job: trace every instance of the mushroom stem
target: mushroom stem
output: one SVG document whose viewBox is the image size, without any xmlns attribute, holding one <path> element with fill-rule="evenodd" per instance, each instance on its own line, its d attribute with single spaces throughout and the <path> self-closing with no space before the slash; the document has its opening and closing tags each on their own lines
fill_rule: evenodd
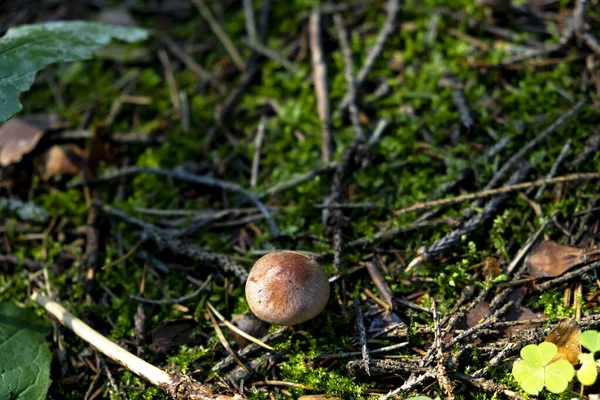
<svg viewBox="0 0 600 400">
<path fill-rule="evenodd" d="M 41 306 L 62 324 L 70 329 L 76 334 L 111 359 L 156 386 L 166 391 L 175 399 L 206 400 L 204 399 L 219 400 L 235 400 L 244 398 L 237 395 L 235 397 L 213 394 L 210 387 L 203 385 L 184 375 L 172 375 L 135 356 L 100 334 L 68 311 L 61 305 L 49 297 L 33 292 L 30 298 Z"/>
</svg>

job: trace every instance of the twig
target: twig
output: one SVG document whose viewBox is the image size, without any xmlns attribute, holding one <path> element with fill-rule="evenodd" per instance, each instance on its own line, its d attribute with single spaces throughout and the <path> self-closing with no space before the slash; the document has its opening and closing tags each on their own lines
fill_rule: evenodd
<svg viewBox="0 0 600 400">
<path fill-rule="evenodd" d="M 547 174 L 546 179 L 550 179 L 554 177 L 560 165 L 569 152 L 571 148 L 572 139 L 568 139 L 561 150 L 561 151 L 551 169 L 549 173 Z M 534 195 L 534 200 L 538 200 L 542 195 L 545 189 L 546 185 L 544 183 L 538 190 L 535 196 Z"/>
<path fill-rule="evenodd" d="M 367 340 L 363 317 L 357 298 L 353 298 L 353 306 L 356 318 L 356 323 L 359 333 L 359 341 L 361 345 L 361 350 L 363 367 L 367 375 L 371 376 L 370 369 L 370 357 L 369 350 L 367 344 Z"/>
<path fill-rule="evenodd" d="M 204 283 L 193 292 L 187 295 L 178 298 L 172 299 L 158 300 L 148 299 L 140 296 L 134 295 L 130 295 L 129 298 L 137 301 L 141 303 L 156 305 L 166 305 L 179 304 L 192 299 L 196 297 L 201 293 L 205 291 L 213 276 L 209 274 L 207 278 Z"/>
<path fill-rule="evenodd" d="M 243 0 L 244 15 L 245 19 L 247 33 L 250 41 L 250 42 L 256 43 L 258 37 L 254 13 L 253 0 Z"/>
<path fill-rule="evenodd" d="M 344 69 L 347 86 L 347 92 L 349 99 L 348 105 L 350 113 L 350 118 L 355 131 L 355 138 L 362 140 L 364 140 L 364 136 L 359 120 L 358 109 L 356 105 L 356 87 L 353 69 L 352 54 L 347 32 L 340 14 L 336 13 L 333 18 L 338 34 L 338 38 L 342 51 L 344 63 Z"/>
<path fill-rule="evenodd" d="M 584 145 L 582 150 L 573 161 L 573 162 L 569 164 L 569 169 L 578 169 L 583 163 L 597 152 L 600 147 L 600 129 L 596 129 L 596 130 L 592 135 L 588 137 Z"/>
<path fill-rule="evenodd" d="M 272 340 L 278 339 L 286 333 L 291 333 L 289 327 L 283 327 L 262 337 L 260 340 L 262 343 L 266 343 Z M 227 357 L 212 367 L 211 371 L 219 371 L 230 366 L 235 362 L 233 358 L 229 354 Z M 238 353 L 240 357 L 244 357 L 261 348 L 258 344 L 250 343 L 243 349 Z"/>
<path fill-rule="evenodd" d="M 555 131 L 569 119 L 580 111 L 585 104 L 585 100 L 583 99 L 578 102 L 569 110 L 558 118 L 549 126 L 541 132 L 537 136 L 522 147 L 511 157 L 507 160 L 499 170 L 483 189 L 485 190 L 490 189 L 496 186 L 514 166 L 519 164 L 526 153 L 537 146 L 549 135 Z"/>
<path fill-rule="evenodd" d="M 266 190 L 263 194 L 259 194 L 258 197 L 262 198 L 266 196 L 272 196 L 279 193 L 301 185 L 313 179 L 318 176 L 335 170 L 338 166 L 338 162 L 334 161 L 327 165 L 296 176 L 287 181 L 279 183 L 273 186 Z"/>
<path fill-rule="evenodd" d="M 165 74 L 166 81 L 169 89 L 170 98 L 175 111 L 179 112 L 181 105 L 179 101 L 177 85 L 174 74 L 172 65 L 167 54 L 165 50 L 161 49 L 158 52 L 159 59 L 163 67 Z"/>
<path fill-rule="evenodd" d="M 370 276 L 378 290 L 381 295 L 388 305 L 387 309 L 391 309 L 393 306 L 393 295 L 388 285 L 376 264 L 373 262 L 367 262 L 366 264 L 367 270 Z"/>
<path fill-rule="evenodd" d="M 251 174 L 250 185 L 254 189 L 257 185 L 258 176 L 260 161 L 260 156 L 264 139 L 265 130 L 265 126 L 267 121 L 267 116 L 263 115 L 260 120 L 255 140 L 255 150 L 253 158 Z"/>
<path fill-rule="evenodd" d="M 524 258 L 529 251 L 543 233 L 552 220 L 552 218 L 558 213 L 556 212 L 544 221 L 534 235 L 529 238 L 526 243 L 522 246 L 506 268 L 506 275 L 511 276 L 514 270 Z M 520 270 L 512 279 L 519 279 L 522 273 Z"/>
<path fill-rule="evenodd" d="M 400 393 L 404 393 L 410 390 L 416 386 L 420 384 L 427 379 L 434 378 L 436 375 L 430 372 L 426 372 L 420 375 L 412 375 L 411 378 L 406 381 L 403 385 L 396 389 L 386 394 L 379 397 L 378 400 L 387 400 L 400 394 Z"/>
<path fill-rule="evenodd" d="M 468 375 L 460 373 L 452 373 L 450 377 L 461 380 L 470 384 L 480 389 L 482 389 L 488 392 L 497 393 L 501 393 L 513 399 L 522 400 L 523 398 L 520 394 L 516 392 L 509 389 L 505 386 L 486 379 L 472 377 Z"/>
<path fill-rule="evenodd" d="M 167 249 L 174 254 L 189 258 L 212 268 L 220 268 L 225 272 L 233 272 L 242 284 L 247 280 L 248 274 L 245 268 L 235 262 L 229 257 L 223 254 L 207 252 L 192 244 L 186 243 L 171 237 L 169 233 L 153 225 L 138 218 L 129 215 L 121 210 L 115 208 L 100 202 L 96 202 L 102 211 L 111 215 L 119 218 L 128 223 L 136 225 L 142 229 L 146 240 L 150 240 L 154 242 L 159 249 Z"/>
<path fill-rule="evenodd" d="M 440 219 L 442 220 L 426 221 L 415 223 L 405 227 L 398 227 L 378 232 L 371 237 L 367 236 L 354 240 L 348 243 L 347 246 L 354 247 L 364 247 L 378 241 L 396 237 L 401 234 L 412 232 L 421 228 L 430 227 L 441 225 L 446 225 L 455 226 L 457 221 L 450 219 Z"/>
<path fill-rule="evenodd" d="M 322 48 L 320 26 L 320 14 L 318 10 L 313 10 L 310 15 L 309 24 L 309 32 L 310 46 L 312 58 L 313 76 L 317 100 L 318 110 L 322 128 L 322 159 L 324 166 L 331 162 L 333 150 L 333 140 L 331 132 L 331 121 L 329 97 L 327 81 L 327 68 L 324 60 Z"/>
<path fill-rule="evenodd" d="M 386 19 L 377 37 L 375 45 L 370 49 L 363 65 L 360 69 L 356 77 L 354 88 L 355 91 L 361 87 L 379 55 L 381 54 L 384 45 L 389 35 L 393 33 L 395 29 L 397 15 L 401 7 L 400 0 L 389 0 L 388 2 Z M 343 110 L 351 104 L 352 96 L 353 96 L 348 89 L 337 110 Z"/>
<path fill-rule="evenodd" d="M 285 68 L 289 72 L 293 75 L 298 75 L 302 70 L 290 61 L 284 56 L 280 54 L 275 50 L 263 44 L 256 42 L 249 41 L 248 44 L 253 50 L 262 55 L 276 62 Z"/>
<path fill-rule="evenodd" d="M 413 206 L 395 211 L 393 215 L 400 215 L 416 211 L 455 204 L 466 201 L 488 197 L 526 189 L 533 187 L 542 186 L 553 184 L 577 181 L 590 180 L 595 180 L 600 179 L 600 173 L 583 173 L 581 174 L 572 174 L 548 179 L 548 178 L 511 185 L 507 185 L 496 189 L 489 189 L 474 193 L 443 199 L 419 203 L 414 204 Z"/>
<path fill-rule="evenodd" d="M 184 375 L 172 375 L 148 363 L 127 351 L 100 334 L 68 311 L 58 303 L 46 296 L 34 292 L 31 296 L 32 300 L 36 302 L 61 323 L 87 342 L 111 359 L 152 384 L 164 390 L 175 399 L 190 399 L 199 400 L 210 399 L 221 400 L 242 399 L 239 395 L 232 396 L 214 394 L 212 389 Z"/>
<path fill-rule="evenodd" d="M 213 77 L 212 74 L 201 66 L 190 56 L 175 42 L 169 37 L 166 36 L 162 38 L 162 42 L 167 45 L 170 51 L 186 65 L 186 67 L 200 78 L 208 82 L 211 82 Z"/>
<path fill-rule="evenodd" d="M 432 298 L 431 301 L 431 309 L 434 325 L 434 345 L 436 348 L 437 356 L 436 377 L 440 386 L 445 393 L 447 399 L 452 400 L 455 398 L 453 391 L 454 391 L 454 386 L 448 377 L 445 366 L 444 367 L 445 359 L 442 348 L 440 323 L 435 302 Z"/>
<path fill-rule="evenodd" d="M 506 193 L 502 193 L 488 202 L 481 213 L 476 215 L 467 221 L 463 227 L 451 232 L 441 239 L 438 240 L 429 247 L 425 246 L 421 247 L 418 251 L 419 255 L 414 260 L 409 263 L 406 270 L 410 270 L 424 259 L 428 259 L 436 256 L 458 242 L 462 236 L 475 230 L 478 225 L 492 216 L 500 205 L 507 197 Z M 520 169 L 513 174 L 507 183 L 512 185 L 523 180 L 529 170 L 529 165 L 523 162 Z"/>
<path fill-rule="evenodd" d="M 90 304 L 92 299 L 92 292 L 94 284 L 95 272 L 99 265 L 100 257 L 100 235 L 98 227 L 98 219 L 99 209 L 94 205 L 89 206 L 86 227 L 86 248 L 84 256 L 85 264 L 85 279 L 86 299 L 86 303 Z"/>
<path fill-rule="evenodd" d="M 205 4 L 204 0 L 192 0 L 192 1 L 199 11 L 200 13 L 207 22 L 217 37 L 222 43 L 239 70 L 243 72 L 247 68 L 240 54 L 227 34 L 214 17 L 209 7 Z"/>
<path fill-rule="evenodd" d="M 559 277 L 538 285 L 534 285 L 534 288 L 539 291 L 543 291 L 547 290 L 552 287 L 559 285 L 570 280 L 574 278 L 582 275 L 599 267 L 600 267 L 600 262 L 596 262 L 573 271 Z"/>
<path fill-rule="evenodd" d="M 167 177 L 172 179 L 184 181 L 207 186 L 216 187 L 242 195 L 255 205 L 263 214 L 273 235 L 279 236 L 279 229 L 271 213 L 265 205 L 260 201 L 256 195 L 248 191 L 236 183 L 224 181 L 210 177 L 190 173 L 183 171 L 172 171 L 160 168 L 146 167 L 133 167 L 122 168 L 112 173 L 106 174 L 96 179 L 87 181 L 88 184 L 95 184 L 130 175 L 134 175 L 146 173 Z M 69 187 L 77 187 L 83 184 L 83 180 L 70 183 Z"/>
</svg>

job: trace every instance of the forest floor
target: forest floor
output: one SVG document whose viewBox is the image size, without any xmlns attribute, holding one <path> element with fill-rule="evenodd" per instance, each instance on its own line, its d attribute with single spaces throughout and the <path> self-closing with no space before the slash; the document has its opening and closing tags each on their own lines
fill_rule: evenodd
<svg viewBox="0 0 600 400">
<path fill-rule="evenodd" d="M 122 2 L 72 1 L 8 2 L 0 7 L 0 33 L 19 24 L 74 18 L 136 25 L 153 30 L 151 39 L 135 45 L 111 44 L 90 61 L 55 65 L 40 73 L 32 90 L 20 97 L 25 107 L 19 119 L 42 113 L 44 119 L 57 118 L 39 146 L 20 163 L 3 169 L 2 195 L 45 210 L 47 218 L 31 219 L 9 206 L 2 211 L 1 235 L 0 302 L 26 305 L 48 320 L 48 315 L 27 296 L 41 288 L 92 327 L 145 360 L 168 371 L 187 374 L 225 394 L 242 393 L 250 399 L 280 399 L 310 394 L 326 394 L 345 399 L 408 397 L 418 395 L 483 399 L 526 396 L 510 372 L 522 346 L 540 342 L 562 317 L 576 319 L 584 330 L 598 327 L 600 281 L 593 258 L 581 256 L 600 240 L 600 153 L 600 47 L 593 34 L 600 25 L 599 1 L 489 1 L 495 8 L 483 7 L 470 0 L 362 0 L 320 4 L 318 0 L 125 1 Z M 325 311 L 308 322 L 288 328 L 264 325 L 241 316 L 250 312 L 243 292 L 248 271 L 259 257 L 274 250 L 294 250 L 313 254 L 331 278 L 331 296 Z M 166 399 L 168 395 L 103 356 L 69 330 L 54 321 L 51 399 Z M 276 349 L 272 351 L 246 343 L 221 324 L 221 330 L 244 366 L 237 365 L 217 335 L 209 305 Z M 544 239 L 561 243 L 540 270 L 525 259 Z M 59 144 L 69 157 L 71 168 L 50 172 L 46 151 Z M 571 398 L 580 391 L 577 382 L 559 396 L 543 391 L 543 398 Z M 598 393 L 600 386 L 591 386 L 585 393 Z"/>
</svg>

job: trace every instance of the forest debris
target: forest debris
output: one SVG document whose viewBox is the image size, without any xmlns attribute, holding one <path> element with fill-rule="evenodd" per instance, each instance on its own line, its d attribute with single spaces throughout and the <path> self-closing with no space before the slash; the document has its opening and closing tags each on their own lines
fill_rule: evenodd
<svg viewBox="0 0 600 400">
<path fill-rule="evenodd" d="M 180 318 L 178 319 L 168 320 L 159 324 L 152 329 L 152 344 L 153 350 L 160 353 L 164 353 L 173 348 L 182 345 L 192 345 L 200 343 L 206 339 L 206 338 L 202 336 L 192 339 L 191 335 L 199 325 L 193 318 Z"/>
<path fill-rule="evenodd" d="M 31 202 L 26 202 L 16 197 L 10 197 L 8 198 L 0 198 L 0 213 L 5 213 L 7 212 L 16 214 L 16 216 L 22 220 L 27 222 L 42 223 L 47 221 L 49 217 L 48 212 L 43 208 Z"/>
<path fill-rule="evenodd" d="M 66 147 L 55 145 L 48 150 L 44 156 L 42 179 L 46 181 L 55 176 L 70 175 L 76 175 L 81 171 L 86 169 L 88 154 L 86 151 L 75 145 L 65 146 Z"/>
<path fill-rule="evenodd" d="M 600 259 L 600 249 L 581 249 L 576 247 L 559 244 L 550 240 L 545 240 L 534 248 L 526 260 L 529 272 L 532 276 L 540 278 L 555 277 L 562 275 L 565 272 L 576 266 L 591 263 Z"/>
<path fill-rule="evenodd" d="M 313 10 L 309 19 L 309 31 L 310 45 L 312 57 L 313 75 L 314 83 L 317 99 L 318 111 L 321 122 L 322 134 L 322 157 L 323 165 L 327 165 L 331 162 L 333 150 L 333 139 L 331 133 L 331 120 L 329 98 L 327 79 L 327 67 L 323 55 L 321 39 L 320 20 L 320 14 L 318 10 Z"/>
<path fill-rule="evenodd" d="M 578 356 L 581 354 L 581 344 L 579 338 L 581 332 L 581 328 L 576 320 L 569 318 L 565 318 L 560 321 L 552 330 L 545 339 L 546 342 L 554 343 L 558 349 L 558 353 L 551 362 L 566 358 L 573 366 L 579 364 Z"/>
<path fill-rule="evenodd" d="M 29 153 L 34 150 L 45 132 L 41 129 L 18 118 L 14 118 L 0 125 L 0 166 L 5 167 L 20 161 L 24 155 Z"/>
<path fill-rule="evenodd" d="M 122 366 L 156 386 L 164 390 L 176 399 L 203 400 L 207 399 L 222 400 L 240 400 L 244 398 L 238 395 L 231 396 L 214 394 L 212 388 L 202 384 L 185 375 L 174 375 L 166 372 L 152 365 L 132 354 L 100 334 L 82 321 L 69 312 L 51 298 L 35 292 L 30 296 L 32 300 L 36 302 L 61 323 L 101 352 Z"/>
<path fill-rule="evenodd" d="M 259 319 L 251 313 L 243 314 L 236 315 L 232 318 L 231 323 L 244 333 L 254 337 L 263 337 L 268 331 L 269 325 Z M 252 342 L 236 332 L 232 330 L 229 335 L 236 343 L 240 348 L 244 348 Z"/>
<path fill-rule="evenodd" d="M 366 265 L 370 276 L 382 297 L 388 305 L 388 310 L 391 310 L 393 306 L 393 295 L 386 281 L 381 272 L 374 262 L 368 262 Z"/>
</svg>

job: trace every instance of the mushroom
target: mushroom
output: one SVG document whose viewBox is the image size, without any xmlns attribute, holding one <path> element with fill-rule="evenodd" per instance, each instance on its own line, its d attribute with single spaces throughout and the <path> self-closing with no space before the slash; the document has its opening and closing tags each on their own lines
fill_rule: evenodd
<svg viewBox="0 0 600 400">
<path fill-rule="evenodd" d="M 254 265 L 249 275 L 245 289 L 246 297 L 251 311 L 261 320 L 278 325 L 295 325 L 311 319 L 318 315 L 325 307 L 328 301 L 330 290 L 328 279 L 320 265 L 311 257 L 302 253 L 291 251 L 280 251 L 270 253 L 260 258 Z"/>
</svg>

